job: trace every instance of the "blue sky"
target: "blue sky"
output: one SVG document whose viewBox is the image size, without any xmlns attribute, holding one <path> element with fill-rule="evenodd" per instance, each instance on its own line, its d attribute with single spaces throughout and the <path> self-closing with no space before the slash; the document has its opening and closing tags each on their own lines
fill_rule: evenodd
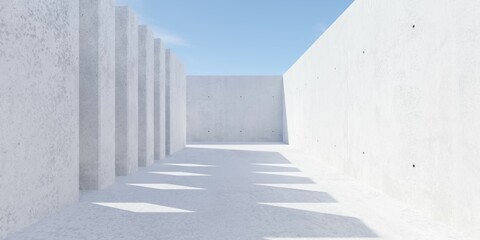
<svg viewBox="0 0 480 240">
<path fill-rule="evenodd" d="M 149 25 L 156 35 L 165 41 L 185 63 L 188 75 L 279 75 L 284 73 L 308 48 L 343 12 L 354 0 L 117 0 L 117 5 L 121 6 L 128 5 L 137 13 L 141 23 Z"/>
</svg>

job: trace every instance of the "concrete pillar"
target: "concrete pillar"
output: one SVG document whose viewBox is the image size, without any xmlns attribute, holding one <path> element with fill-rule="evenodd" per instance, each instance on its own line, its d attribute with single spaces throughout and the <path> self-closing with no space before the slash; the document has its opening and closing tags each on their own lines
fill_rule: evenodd
<svg viewBox="0 0 480 240">
<path fill-rule="evenodd" d="M 115 65 L 115 8 L 113 0 L 81 0 L 80 5 L 80 54 L 79 58 L 80 72 L 79 96 L 80 136 L 79 154 L 80 158 L 80 190 L 101 189 L 113 183 L 115 179 Z"/>
<path fill-rule="evenodd" d="M 166 80 L 166 56 L 164 43 L 159 39 L 155 39 L 154 46 L 154 93 L 155 97 L 154 110 L 154 159 L 159 160 L 165 158 L 166 152 L 166 132 L 165 124 L 166 106 L 165 102 L 166 100 L 165 94 L 166 94 L 165 88 Z"/>
<path fill-rule="evenodd" d="M 173 69 L 174 67 L 173 59 L 174 57 L 172 52 L 171 49 L 167 49 L 166 52 L 166 155 L 171 155 L 172 153 L 171 147 L 172 143 L 172 115 L 173 111 L 172 106 L 172 94 L 171 87 L 175 73 Z"/>
<path fill-rule="evenodd" d="M 79 34 L 79 1 L 63 0 L 45 0 L 39 1 L 21 0 L 9 1 L 0 1 L 0 239 L 33 223 L 78 200 L 79 186 Z"/>
<path fill-rule="evenodd" d="M 178 122 L 177 145 L 175 151 L 179 151 L 186 147 L 187 131 L 187 94 L 186 69 L 184 63 L 178 60 L 178 77 L 179 85 L 178 90 L 179 102 L 178 107 L 179 111 Z"/>
<path fill-rule="evenodd" d="M 138 114 L 138 160 L 139 166 L 147 166 L 153 164 L 154 160 L 154 40 L 152 31 L 147 26 L 143 25 L 138 27 L 138 48 L 139 54 L 138 59 L 139 63 L 138 80 L 138 105 L 139 109 Z"/>
<path fill-rule="evenodd" d="M 130 175 L 138 170 L 138 22 L 136 17 L 128 7 L 116 7 L 116 97 L 116 170 L 116 175 L 121 176 Z"/>
<path fill-rule="evenodd" d="M 166 86 L 166 105 L 167 116 L 166 124 L 167 132 L 166 130 L 167 137 L 166 146 L 167 154 L 171 155 L 185 147 L 186 143 L 186 78 L 184 66 L 172 52 L 170 49 L 167 49 L 166 56 L 166 73 L 167 77 Z"/>
</svg>

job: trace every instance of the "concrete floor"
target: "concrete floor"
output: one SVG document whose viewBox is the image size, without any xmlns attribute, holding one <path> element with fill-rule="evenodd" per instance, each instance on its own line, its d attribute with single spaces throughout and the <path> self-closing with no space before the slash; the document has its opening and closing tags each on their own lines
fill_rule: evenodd
<svg viewBox="0 0 480 240">
<path fill-rule="evenodd" d="M 443 225 L 435 223 L 404 205 L 366 186 L 324 167 L 319 166 L 311 159 L 291 151 L 284 145 L 221 145 L 188 146 L 188 148 L 148 168 L 141 168 L 140 172 L 130 177 L 119 177 L 116 184 L 102 191 L 83 192 L 79 202 L 8 238 L 10 240 L 36 239 L 61 240 L 85 239 L 92 240 L 152 239 L 207 240 L 275 240 L 354 239 L 465 239 Z"/>
</svg>

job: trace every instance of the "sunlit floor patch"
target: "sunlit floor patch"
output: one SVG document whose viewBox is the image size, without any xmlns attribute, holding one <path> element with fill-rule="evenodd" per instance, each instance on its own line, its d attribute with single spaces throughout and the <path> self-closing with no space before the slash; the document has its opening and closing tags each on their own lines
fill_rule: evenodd
<svg viewBox="0 0 480 240">
<path fill-rule="evenodd" d="M 154 189 L 163 190 L 206 190 L 203 188 L 199 188 L 186 186 L 170 184 L 126 184 L 128 185 L 141 187 Z"/>
<path fill-rule="evenodd" d="M 252 165 L 263 166 L 281 167 L 292 167 L 295 166 L 290 163 L 273 164 L 259 163 L 252 163 Z"/>
<path fill-rule="evenodd" d="M 271 203 L 265 202 L 261 202 L 257 204 L 272 206 L 276 207 L 293 209 L 298 210 L 328 214 L 341 215 L 345 215 L 345 213 L 344 212 L 339 210 L 337 204 L 327 203 L 277 203 L 279 202 Z"/>
<path fill-rule="evenodd" d="M 174 166 L 185 167 L 215 167 L 217 166 L 209 165 L 198 164 L 182 163 L 166 163 L 162 165 Z"/>
<path fill-rule="evenodd" d="M 345 238 L 340 237 L 330 238 L 323 238 L 325 237 L 319 238 L 282 238 L 266 237 L 268 238 L 264 238 L 264 240 L 360 240 L 375 239 L 373 238 L 349 238 L 351 237 Z"/>
<path fill-rule="evenodd" d="M 185 172 L 151 172 L 149 173 L 157 174 L 173 176 L 210 176 L 212 175 L 204 174 L 195 173 Z"/>
<path fill-rule="evenodd" d="M 306 177 L 304 173 L 302 172 L 253 172 L 259 174 L 263 174 L 276 175 L 281 176 L 298 177 Z"/>
<path fill-rule="evenodd" d="M 137 202 L 93 202 L 93 204 L 106 207 L 113 208 L 126 211 L 137 213 L 193 213 L 193 211 L 170 207 L 159 205 L 147 203 Z"/>
<path fill-rule="evenodd" d="M 273 187 L 280 188 L 284 188 L 298 190 L 311 191 L 318 192 L 322 192 L 322 191 L 318 185 L 314 184 L 257 184 L 255 185 L 262 186 Z"/>
</svg>

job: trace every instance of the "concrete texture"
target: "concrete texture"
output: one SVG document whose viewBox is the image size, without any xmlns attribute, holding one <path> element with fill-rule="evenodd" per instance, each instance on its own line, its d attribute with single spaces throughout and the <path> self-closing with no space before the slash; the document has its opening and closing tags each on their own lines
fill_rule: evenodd
<svg viewBox="0 0 480 240">
<path fill-rule="evenodd" d="M 283 80 L 281 76 L 188 76 L 187 81 L 187 142 L 283 142 L 283 112 L 284 107 L 283 90 Z"/>
<path fill-rule="evenodd" d="M 138 162 L 139 166 L 147 166 L 153 164 L 154 158 L 154 40 L 152 31 L 145 25 L 138 26 L 138 107 Z"/>
<path fill-rule="evenodd" d="M 53 0 L 31 1 L 24 0 L 6 1 L 0 2 L 0 216 L 0 240 L 7 235 L 51 214 L 66 205 L 73 203 L 78 199 L 79 177 L 79 116 L 78 54 L 79 48 L 79 8 L 78 1 L 64 0 Z"/>
<path fill-rule="evenodd" d="M 186 144 L 186 78 L 184 64 L 172 53 L 170 49 L 166 49 L 166 54 L 166 120 L 166 153 L 170 155 L 184 148 Z"/>
<path fill-rule="evenodd" d="M 80 165 L 80 189 L 88 190 L 93 189 L 101 189 L 112 184 L 115 180 L 115 54 L 115 8 L 113 0 L 80 0 L 80 49 L 79 54 L 80 78 L 79 82 L 80 92 L 79 102 L 80 110 L 80 143 L 79 147 Z"/>
<path fill-rule="evenodd" d="M 423 211 L 435 219 L 450 224 L 478 239 L 480 235 L 480 165 L 479 161 L 480 127 L 480 81 L 480 56 L 480 24 L 478 17 L 480 1 L 416 0 L 395 1 L 357 0 L 292 67 L 284 76 L 289 140 L 292 145 L 315 157 L 316 161 L 328 164 L 374 187 Z"/>
<path fill-rule="evenodd" d="M 116 175 L 120 176 L 132 174 L 138 170 L 138 48 L 138 19 L 128 7 L 116 7 L 116 96 L 116 166 Z"/>
<path fill-rule="evenodd" d="M 155 39 L 154 42 L 154 159 L 159 160 L 164 159 L 166 155 L 166 103 L 166 51 L 165 46 L 161 39 Z"/>
<path fill-rule="evenodd" d="M 464 239 L 443 225 L 429 221 L 423 216 L 391 198 L 340 174 L 336 174 L 305 157 L 286 150 L 284 145 L 229 146 L 192 146 L 129 177 L 120 177 L 115 185 L 105 190 L 86 193 L 76 205 L 23 231 L 11 236 L 8 240 L 76 240 L 80 239 L 167 240 L 287 240 L 394 239 L 401 240 L 408 239 L 429 240 Z"/>
</svg>

